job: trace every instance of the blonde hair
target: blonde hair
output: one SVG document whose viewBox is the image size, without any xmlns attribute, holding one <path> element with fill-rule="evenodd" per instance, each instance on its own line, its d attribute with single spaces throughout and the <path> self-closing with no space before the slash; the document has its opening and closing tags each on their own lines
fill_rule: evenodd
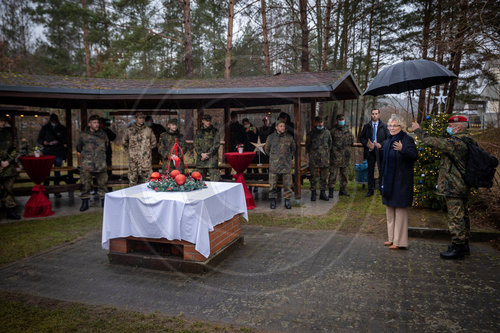
<svg viewBox="0 0 500 333">
<path fill-rule="evenodd" d="M 387 123 L 388 124 L 392 122 L 394 122 L 398 124 L 396 125 L 400 125 L 402 130 L 405 130 L 406 126 L 405 122 L 402 117 L 396 114 L 392 114 Z"/>
</svg>

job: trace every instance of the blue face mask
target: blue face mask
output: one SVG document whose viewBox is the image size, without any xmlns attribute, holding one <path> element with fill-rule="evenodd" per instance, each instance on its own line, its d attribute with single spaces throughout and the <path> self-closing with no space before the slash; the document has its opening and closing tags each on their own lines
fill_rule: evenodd
<svg viewBox="0 0 500 333">
<path fill-rule="evenodd" d="M 324 129 L 324 126 L 316 126 L 317 129 L 320 130 Z"/>
<path fill-rule="evenodd" d="M 447 127 L 446 130 L 446 131 L 449 135 L 453 135 L 454 133 L 453 134 L 453 129 L 451 127 Z"/>
<path fill-rule="evenodd" d="M 344 126 L 345 125 L 345 121 L 340 121 L 337 123 L 341 126 Z"/>
</svg>

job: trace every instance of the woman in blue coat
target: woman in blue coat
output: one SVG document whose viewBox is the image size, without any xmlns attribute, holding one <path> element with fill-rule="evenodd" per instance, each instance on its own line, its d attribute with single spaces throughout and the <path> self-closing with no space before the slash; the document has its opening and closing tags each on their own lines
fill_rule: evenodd
<svg viewBox="0 0 500 333">
<path fill-rule="evenodd" d="M 402 130 L 404 123 L 400 117 L 396 115 L 392 115 L 388 122 L 388 129 L 390 134 L 384 145 L 384 149 L 382 175 L 382 197 L 383 203 L 386 207 L 386 211 L 388 234 L 388 240 L 383 244 L 392 249 L 406 248 L 408 245 L 408 215 L 407 208 L 412 206 L 413 198 L 413 177 L 414 163 L 418 157 L 417 149 L 414 140 Z"/>
</svg>

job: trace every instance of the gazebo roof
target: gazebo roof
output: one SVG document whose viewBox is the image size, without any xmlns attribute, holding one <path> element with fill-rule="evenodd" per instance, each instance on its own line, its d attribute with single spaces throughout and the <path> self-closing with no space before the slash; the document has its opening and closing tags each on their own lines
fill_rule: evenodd
<svg viewBox="0 0 500 333">
<path fill-rule="evenodd" d="M 330 72 L 307 72 L 269 76 L 261 76 L 224 79 L 151 79 L 147 80 L 129 79 L 107 79 L 37 75 L 0 72 L 0 95 L 3 104 L 63 108 L 79 108 L 83 106 L 88 108 L 133 109 L 177 109 L 200 108 L 244 107 L 289 104 L 298 98 L 304 103 L 314 100 L 321 101 L 356 99 L 362 94 L 350 71 L 332 71 Z"/>
</svg>

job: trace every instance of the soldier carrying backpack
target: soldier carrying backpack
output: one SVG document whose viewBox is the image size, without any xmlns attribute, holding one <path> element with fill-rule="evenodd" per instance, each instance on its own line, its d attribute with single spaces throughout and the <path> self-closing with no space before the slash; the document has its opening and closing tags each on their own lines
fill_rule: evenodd
<svg viewBox="0 0 500 333">
<path fill-rule="evenodd" d="M 446 251 L 440 253 L 440 257 L 444 259 L 461 259 L 470 254 L 469 242 L 470 234 L 470 223 L 468 209 L 468 195 L 471 187 L 491 187 L 491 183 L 498 160 L 480 149 L 470 137 L 466 135 L 465 131 L 468 125 L 466 116 L 453 116 L 448 119 L 447 133 L 451 136 L 446 138 L 431 137 L 421 129 L 418 123 L 413 122 L 412 128 L 421 142 L 441 152 L 442 154 L 437 187 L 438 193 L 445 196 L 448 213 L 448 225 L 452 238 L 452 243 Z"/>
</svg>

